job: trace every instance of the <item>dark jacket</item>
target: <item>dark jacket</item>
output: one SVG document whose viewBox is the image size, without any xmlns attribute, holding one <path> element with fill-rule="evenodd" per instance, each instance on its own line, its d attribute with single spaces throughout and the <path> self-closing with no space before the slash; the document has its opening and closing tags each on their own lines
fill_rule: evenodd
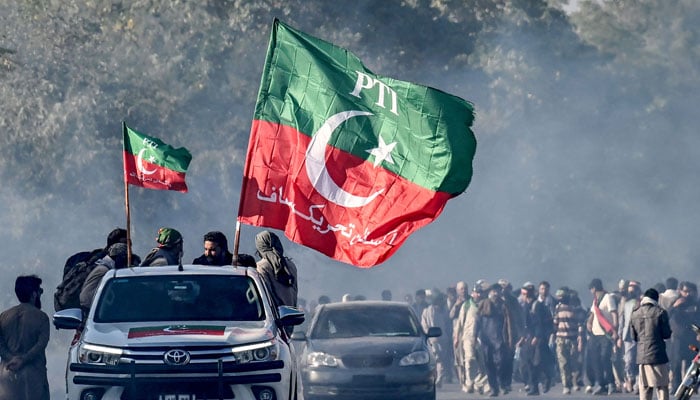
<svg viewBox="0 0 700 400">
<path fill-rule="evenodd" d="M 685 349 L 690 344 L 694 344 L 696 341 L 696 335 L 691 327 L 692 324 L 700 322 L 700 306 L 696 300 L 686 299 L 679 301 L 679 304 L 669 310 L 670 325 L 673 332 L 673 340 L 678 342 L 681 347 Z"/>
<path fill-rule="evenodd" d="M 671 330 L 667 312 L 654 301 L 647 297 L 643 297 L 639 307 L 632 312 L 630 324 L 631 338 L 638 343 L 637 348 L 637 363 L 647 365 L 665 364 L 669 361 L 664 340 L 671 337 Z"/>
<path fill-rule="evenodd" d="M 178 265 L 180 261 L 179 258 L 179 248 L 168 248 L 162 247 L 152 249 L 150 253 L 146 256 L 140 266 L 157 266 Z"/>
<path fill-rule="evenodd" d="M 500 299 L 491 299 L 487 298 L 480 302 L 478 308 L 478 315 L 475 329 L 477 337 L 480 339 L 483 345 L 490 345 L 494 347 L 499 348 L 505 344 L 506 340 L 505 334 L 506 324 L 506 315 L 505 304 Z"/>
<path fill-rule="evenodd" d="M 531 303 L 527 303 L 523 304 L 523 311 L 525 315 L 525 332 L 523 336 L 528 339 L 535 337 L 540 341 L 546 342 L 553 330 L 553 323 L 551 315 L 548 308 L 544 303 L 535 300 Z"/>
<path fill-rule="evenodd" d="M 223 251 L 223 256 L 216 260 L 211 260 L 204 254 L 198 257 L 193 260 L 192 264 L 197 265 L 215 266 L 232 265 L 233 254 L 227 251 Z"/>
</svg>

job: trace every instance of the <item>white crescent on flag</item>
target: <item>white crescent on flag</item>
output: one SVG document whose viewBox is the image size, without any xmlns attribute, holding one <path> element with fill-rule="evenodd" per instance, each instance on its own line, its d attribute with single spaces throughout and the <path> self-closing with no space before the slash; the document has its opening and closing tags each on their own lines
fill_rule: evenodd
<svg viewBox="0 0 700 400">
<path fill-rule="evenodd" d="M 149 175 L 153 174 L 158 170 L 156 169 L 148 170 L 144 168 L 143 161 L 143 153 L 145 152 L 146 148 L 142 148 L 138 153 L 136 166 L 139 172 L 140 172 L 144 175 Z"/>
<path fill-rule="evenodd" d="M 373 113 L 354 110 L 341 112 L 329 117 L 313 136 L 311 142 L 307 148 L 305 157 L 307 174 L 309 179 L 316 191 L 328 200 L 338 205 L 350 208 L 362 207 L 368 204 L 384 191 L 384 189 L 379 190 L 366 197 L 358 196 L 344 190 L 337 185 L 327 171 L 325 158 L 325 150 L 333 132 L 345 121 L 356 116 L 369 116 Z"/>
</svg>

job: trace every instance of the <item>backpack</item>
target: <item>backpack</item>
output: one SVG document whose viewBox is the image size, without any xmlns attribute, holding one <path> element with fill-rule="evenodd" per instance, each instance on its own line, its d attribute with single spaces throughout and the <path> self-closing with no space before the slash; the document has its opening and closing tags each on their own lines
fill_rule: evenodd
<svg viewBox="0 0 700 400">
<path fill-rule="evenodd" d="M 80 308 L 80 300 L 79 298 L 82 287 L 87 277 L 96 265 L 96 261 L 104 257 L 107 252 L 103 249 L 97 249 L 90 252 L 83 252 L 77 253 L 68 259 L 64 267 L 64 273 L 62 282 L 58 285 L 54 294 L 54 307 L 57 312 L 69 308 Z"/>
<path fill-rule="evenodd" d="M 101 248 L 90 251 L 85 251 L 74 254 L 67 259 L 64 266 L 63 273 L 63 279 L 65 279 L 66 275 L 70 269 L 76 265 L 81 262 L 87 262 L 91 261 L 94 262 L 98 259 L 102 258 L 107 254 L 107 250 Z"/>
</svg>

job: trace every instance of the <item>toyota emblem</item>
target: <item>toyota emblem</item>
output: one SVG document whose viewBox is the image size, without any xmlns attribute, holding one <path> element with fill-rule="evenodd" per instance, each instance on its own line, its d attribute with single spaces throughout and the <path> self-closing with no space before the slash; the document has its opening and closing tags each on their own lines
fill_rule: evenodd
<svg viewBox="0 0 700 400">
<path fill-rule="evenodd" d="M 171 365 L 185 365 L 189 363 L 190 359 L 190 355 L 187 351 L 179 349 L 173 349 L 168 351 L 164 355 L 164 360 L 166 364 Z"/>
</svg>

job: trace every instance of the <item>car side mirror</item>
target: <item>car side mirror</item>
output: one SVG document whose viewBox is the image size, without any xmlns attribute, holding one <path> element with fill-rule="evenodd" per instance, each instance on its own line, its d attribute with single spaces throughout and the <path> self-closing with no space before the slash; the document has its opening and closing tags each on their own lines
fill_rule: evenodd
<svg viewBox="0 0 700 400">
<path fill-rule="evenodd" d="M 82 324 L 83 320 L 83 311 L 79 308 L 70 308 L 72 309 L 67 309 L 56 312 L 53 316 L 53 323 L 56 329 L 68 329 L 73 330 L 78 328 Z"/>
<path fill-rule="evenodd" d="M 307 338 L 305 334 L 305 332 L 293 332 L 291 336 L 291 339 L 297 341 L 305 341 Z"/>
<path fill-rule="evenodd" d="M 280 317 L 280 324 L 283 326 L 294 326 L 302 324 L 305 320 L 305 316 L 304 312 L 294 307 L 286 306 L 279 306 L 278 309 Z"/>
<path fill-rule="evenodd" d="M 438 337 L 442 336 L 442 329 L 439 327 L 429 327 L 427 332 L 427 336 L 432 338 L 433 337 Z"/>
</svg>

